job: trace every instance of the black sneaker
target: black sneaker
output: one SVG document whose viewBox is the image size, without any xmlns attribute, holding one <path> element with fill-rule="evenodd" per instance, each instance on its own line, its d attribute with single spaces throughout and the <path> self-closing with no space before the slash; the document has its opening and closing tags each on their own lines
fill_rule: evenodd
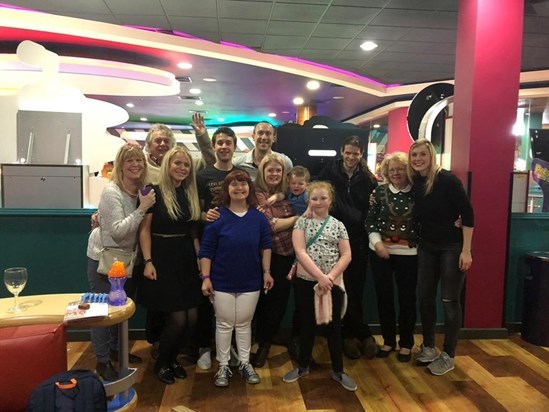
<svg viewBox="0 0 549 412">
<path fill-rule="evenodd" d="M 265 364 L 269 354 L 270 346 L 259 346 L 259 347 L 257 351 L 253 357 L 253 366 L 257 368 L 261 368 L 266 365 Z"/>
<path fill-rule="evenodd" d="M 114 368 L 111 362 L 107 361 L 108 362 L 98 362 L 96 365 L 96 372 L 104 381 L 113 382 L 118 380 L 119 378 L 118 373 Z"/>
</svg>

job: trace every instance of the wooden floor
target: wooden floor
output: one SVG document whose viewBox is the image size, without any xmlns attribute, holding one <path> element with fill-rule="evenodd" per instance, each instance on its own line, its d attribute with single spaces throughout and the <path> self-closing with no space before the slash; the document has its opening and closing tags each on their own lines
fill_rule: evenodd
<svg viewBox="0 0 549 412">
<path fill-rule="evenodd" d="M 138 396 L 138 411 L 208 411 L 267 412 L 284 411 L 288 412 L 311 411 L 319 412 L 336 411 L 502 411 L 539 412 L 549 411 L 549 348 L 543 348 L 526 343 L 516 335 L 507 340 L 459 340 L 455 370 L 442 377 L 433 376 L 424 368 L 398 362 L 393 354 L 387 359 L 360 360 L 351 361 L 345 358 L 345 371 L 358 382 L 358 390 L 350 393 L 330 379 L 331 371 L 326 343 L 323 338 L 318 338 L 314 353 L 317 365 L 308 376 L 292 384 L 282 383 L 282 376 L 293 368 L 285 348 L 281 346 L 273 346 L 266 368 L 257 369 L 263 381 L 258 385 L 246 385 L 236 370 L 228 388 L 216 388 L 213 384 L 214 367 L 211 371 L 201 371 L 184 356 L 179 359 L 187 370 L 188 378 L 167 386 L 157 380 L 152 370 L 154 362 L 149 356 L 149 345 L 144 341 L 132 342 L 132 352 L 144 358 L 144 363 L 138 365 L 138 382 L 135 386 Z M 69 368 L 93 369 L 95 364 L 94 356 L 89 342 L 70 342 L 69 347 Z M 416 335 L 416 343 L 420 344 L 420 337 Z"/>
</svg>

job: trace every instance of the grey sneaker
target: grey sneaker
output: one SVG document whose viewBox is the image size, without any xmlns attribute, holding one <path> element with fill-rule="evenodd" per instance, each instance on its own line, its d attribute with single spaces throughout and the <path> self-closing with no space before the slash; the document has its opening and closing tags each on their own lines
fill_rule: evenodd
<svg viewBox="0 0 549 412">
<path fill-rule="evenodd" d="M 241 363 L 239 370 L 240 373 L 247 383 L 252 384 L 257 384 L 261 382 L 259 375 L 256 372 L 253 367 L 250 363 Z"/>
<path fill-rule="evenodd" d="M 357 385 L 355 381 L 346 374 L 344 373 L 339 374 L 333 373 L 332 375 L 332 379 L 340 383 L 346 390 L 351 391 L 356 391 L 357 389 Z"/>
<path fill-rule="evenodd" d="M 228 366 L 224 365 L 219 367 L 219 369 L 215 376 L 215 380 L 214 382 L 215 386 L 222 387 L 227 387 L 229 384 L 229 379 L 233 376 L 232 372 Z"/>
<path fill-rule="evenodd" d="M 422 344 L 421 344 L 420 348 L 420 352 L 416 355 L 416 364 L 420 366 L 423 366 L 429 364 L 434 361 L 437 357 L 436 350 L 435 348 L 427 347 Z"/>
<path fill-rule="evenodd" d="M 284 375 L 283 380 L 283 382 L 287 383 L 291 383 L 296 381 L 301 378 L 309 374 L 309 368 L 304 369 L 298 368 L 296 368 Z"/>
<path fill-rule="evenodd" d="M 437 375 L 438 376 L 443 375 L 453 370 L 455 366 L 454 358 L 448 357 L 450 356 L 444 351 L 431 363 L 427 367 L 433 375 Z"/>
<path fill-rule="evenodd" d="M 200 369 L 204 370 L 208 370 L 212 367 L 211 354 L 210 348 L 205 347 L 203 348 L 199 348 L 199 357 L 197 361 L 197 365 Z"/>
<path fill-rule="evenodd" d="M 235 348 L 231 345 L 230 352 L 229 366 L 233 367 L 237 367 L 239 366 L 241 362 L 239 357 L 237 353 Z"/>
</svg>

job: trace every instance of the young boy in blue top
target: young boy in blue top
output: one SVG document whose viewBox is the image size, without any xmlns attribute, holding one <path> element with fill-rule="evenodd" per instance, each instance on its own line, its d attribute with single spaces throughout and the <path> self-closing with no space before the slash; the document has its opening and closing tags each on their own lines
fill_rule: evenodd
<svg viewBox="0 0 549 412">
<path fill-rule="evenodd" d="M 289 189 L 286 194 L 280 193 L 273 195 L 268 199 L 268 203 L 272 204 L 278 201 L 285 199 L 293 206 L 297 215 L 302 215 L 307 210 L 308 204 L 308 196 L 306 190 L 310 182 L 310 174 L 306 167 L 300 166 L 294 166 L 288 174 L 289 182 Z"/>
</svg>

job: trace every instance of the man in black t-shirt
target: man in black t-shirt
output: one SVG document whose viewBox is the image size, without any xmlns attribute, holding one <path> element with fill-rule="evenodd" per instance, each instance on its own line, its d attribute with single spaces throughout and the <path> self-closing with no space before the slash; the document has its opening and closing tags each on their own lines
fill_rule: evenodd
<svg viewBox="0 0 549 412">
<path fill-rule="evenodd" d="M 221 189 L 225 177 L 233 170 L 237 170 L 232 163 L 233 157 L 236 147 L 237 138 L 233 130 L 228 127 L 220 127 L 213 133 L 212 142 L 216 157 L 216 161 L 213 165 L 209 166 L 197 173 L 197 180 L 198 192 L 202 210 L 202 221 L 206 220 L 205 215 L 208 210 L 218 207 L 217 196 Z"/>
</svg>

